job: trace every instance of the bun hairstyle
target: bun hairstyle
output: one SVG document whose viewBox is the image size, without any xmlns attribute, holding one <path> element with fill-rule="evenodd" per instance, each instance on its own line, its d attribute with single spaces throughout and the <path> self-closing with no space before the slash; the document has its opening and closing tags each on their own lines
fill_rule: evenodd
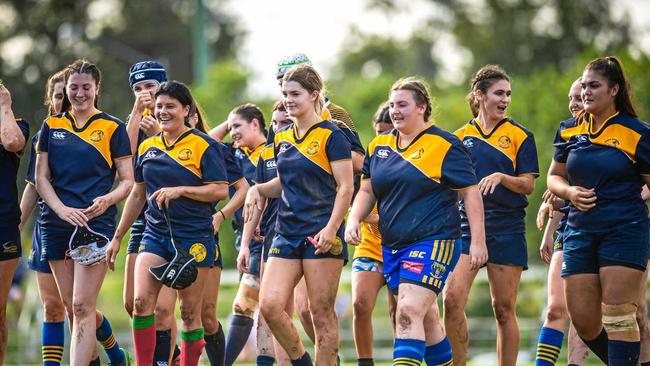
<svg viewBox="0 0 650 366">
<path fill-rule="evenodd" d="M 64 70 L 60 70 L 49 77 L 46 83 L 45 94 L 43 105 L 48 108 L 48 115 L 53 115 L 59 113 L 65 112 L 70 106 L 69 101 L 65 92 L 65 87 L 63 90 L 64 95 L 63 100 L 61 111 L 54 111 L 54 104 L 52 100 L 52 95 L 54 91 L 54 86 L 58 83 L 65 83 L 65 74 Z"/>
<path fill-rule="evenodd" d="M 633 117 L 637 117 L 632 98 L 631 86 L 623 68 L 621 61 L 616 56 L 609 56 L 593 60 L 585 67 L 585 71 L 590 70 L 597 72 L 606 79 L 610 88 L 615 85 L 619 85 L 619 90 L 615 97 L 615 106 L 617 111 L 629 115 Z"/>
<path fill-rule="evenodd" d="M 298 83 L 311 94 L 315 91 L 318 92 L 318 96 L 315 102 L 315 110 L 317 114 L 320 114 L 324 106 L 324 99 L 322 94 L 324 86 L 323 80 L 318 73 L 313 67 L 306 64 L 300 64 L 293 67 L 285 73 L 282 79 L 282 83 L 293 81 Z"/>
<path fill-rule="evenodd" d="M 84 59 L 78 59 L 69 65 L 63 70 L 64 74 L 65 84 L 73 74 L 90 74 L 95 82 L 96 86 L 99 86 L 101 82 L 101 72 L 98 67 L 94 64 Z M 95 98 L 94 105 L 96 109 L 98 106 L 99 94 Z M 67 110 L 66 106 L 66 102 L 64 100 L 64 111 Z"/>
<path fill-rule="evenodd" d="M 414 77 L 408 77 L 406 78 L 402 78 L 395 82 L 391 88 L 391 92 L 399 90 L 408 90 L 412 92 L 415 101 L 417 105 L 427 105 L 424 113 L 424 121 L 428 122 L 430 117 L 432 113 L 432 105 L 428 88 L 424 81 Z"/>
<path fill-rule="evenodd" d="M 383 123 L 392 124 L 392 119 L 391 121 L 389 110 L 389 106 L 387 102 L 385 102 L 380 105 L 373 118 L 373 124 Z"/>
<path fill-rule="evenodd" d="M 479 103 L 476 97 L 476 92 L 480 90 L 482 94 L 487 94 L 488 89 L 497 81 L 504 80 L 510 82 L 510 78 L 504 69 L 497 65 L 486 65 L 478 70 L 470 81 L 470 91 L 466 97 L 468 103 L 474 117 L 478 117 L 479 107 Z"/>
</svg>

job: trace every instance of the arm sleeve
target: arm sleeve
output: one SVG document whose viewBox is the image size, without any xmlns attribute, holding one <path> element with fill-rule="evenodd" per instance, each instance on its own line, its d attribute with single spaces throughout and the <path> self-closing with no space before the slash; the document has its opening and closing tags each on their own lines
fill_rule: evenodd
<svg viewBox="0 0 650 366">
<path fill-rule="evenodd" d="M 228 178 L 225 163 L 225 158 L 223 152 L 219 147 L 216 142 L 211 142 L 201 158 L 201 169 L 203 177 L 203 183 L 228 183 Z"/>
<path fill-rule="evenodd" d="M 515 175 L 518 176 L 522 174 L 533 174 L 537 176 L 539 175 L 539 171 L 538 158 L 534 136 L 532 134 L 528 134 L 528 135 L 519 148 L 517 153 Z"/>
<path fill-rule="evenodd" d="M 110 145 L 110 150 L 112 159 L 117 159 L 130 156 L 132 155 L 130 144 L 128 136 L 125 125 L 122 123 L 118 123 L 118 126 L 111 136 Z"/>
<path fill-rule="evenodd" d="M 441 181 L 450 188 L 455 190 L 459 189 L 463 189 L 473 185 L 477 184 L 477 180 L 473 164 L 469 154 L 460 141 L 456 139 L 452 143 L 443 160 L 441 172 Z"/>
<path fill-rule="evenodd" d="M 351 159 L 351 149 L 350 144 L 348 140 L 340 129 L 332 131 L 328 139 L 325 147 L 328 160 L 329 162 L 340 160 Z"/>
</svg>

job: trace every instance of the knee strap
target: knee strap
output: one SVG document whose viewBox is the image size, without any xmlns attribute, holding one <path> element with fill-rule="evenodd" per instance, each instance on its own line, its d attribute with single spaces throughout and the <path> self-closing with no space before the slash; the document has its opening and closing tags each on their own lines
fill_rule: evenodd
<svg viewBox="0 0 650 366">
<path fill-rule="evenodd" d="M 244 290 L 242 293 L 241 288 L 235 299 L 233 308 L 233 312 L 238 315 L 241 315 L 252 318 L 254 316 L 256 309 L 258 305 L 258 300 L 250 296 L 250 290 Z M 249 274 L 244 274 L 241 280 L 240 286 L 244 286 L 255 289 L 255 290 L 259 290 L 259 283 L 256 277 Z"/>
<path fill-rule="evenodd" d="M 639 329 L 636 319 L 637 304 L 631 303 L 617 305 L 603 304 L 602 306 L 603 314 L 602 319 L 605 330 L 606 329 L 609 339 L 631 342 L 636 342 L 640 340 Z"/>
</svg>

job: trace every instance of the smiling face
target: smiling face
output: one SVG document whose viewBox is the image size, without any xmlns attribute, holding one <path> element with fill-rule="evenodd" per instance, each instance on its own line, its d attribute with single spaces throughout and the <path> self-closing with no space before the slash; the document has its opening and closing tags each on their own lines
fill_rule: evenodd
<svg viewBox="0 0 650 366">
<path fill-rule="evenodd" d="M 598 72 L 588 69 L 583 73 L 581 85 L 581 94 L 584 110 L 589 113 L 598 114 L 609 109 L 616 109 L 615 104 L 615 99 L 619 89 L 619 85 L 615 84 L 611 88 L 608 84 L 608 80 Z"/>
<path fill-rule="evenodd" d="M 69 76 L 66 87 L 66 92 L 72 107 L 72 110 L 75 115 L 87 113 L 94 109 L 95 100 L 97 97 L 99 90 L 99 86 L 97 82 L 91 74 L 83 73 L 74 73 Z"/>
<path fill-rule="evenodd" d="M 511 91 L 510 82 L 504 79 L 496 80 L 487 90 L 486 93 L 481 92 L 480 90 L 476 91 L 476 96 L 479 103 L 479 114 L 487 121 L 501 121 L 505 116 L 508 105 L 509 106 L 511 99 Z"/>
<path fill-rule="evenodd" d="M 190 106 L 184 106 L 176 99 L 168 95 L 163 94 L 156 97 L 155 110 L 155 116 L 164 132 L 172 133 L 183 128 L 185 117 L 188 117 Z"/>
<path fill-rule="evenodd" d="M 425 124 L 424 115 L 426 108 L 425 104 L 418 105 L 415 100 L 413 91 L 401 89 L 391 91 L 388 103 L 389 103 L 389 113 L 394 126 L 400 133 L 409 134 L 419 129 Z"/>
<path fill-rule="evenodd" d="M 311 93 L 299 83 L 295 81 L 284 81 L 282 85 L 283 103 L 289 116 L 302 120 L 305 117 L 316 113 L 315 108 L 315 103 L 320 94 L 316 91 Z"/>
<path fill-rule="evenodd" d="M 254 118 L 251 122 L 249 122 L 238 114 L 236 113 L 230 113 L 228 120 L 228 126 L 230 130 L 230 135 L 234 142 L 239 146 L 252 148 L 256 147 L 256 137 L 260 134 L 258 121 Z"/>
<path fill-rule="evenodd" d="M 62 111 L 64 96 L 65 98 L 64 91 L 64 82 L 62 81 L 54 84 L 52 88 L 52 92 L 50 96 L 50 99 L 54 113 L 60 113 L 64 111 Z"/>
<path fill-rule="evenodd" d="M 153 110 L 155 107 L 155 93 L 159 90 L 161 85 L 158 81 L 154 80 L 146 80 L 136 83 L 133 87 L 133 93 L 137 95 L 137 94 L 146 92 L 150 94 L 152 102 L 144 107 Z"/>
<path fill-rule="evenodd" d="M 276 110 L 272 112 L 272 121 L 273 131 L 276 132 L 281 129 L 287 126 L 293 122 L 289 117 L 288 113 L 286 111 Z"/>
<path fill-rule="evenodd" d="M 576 117 L 578 113 L 583 109 L 583 104 L 581 94 L 581 85 L 580 78 L 573 83 L 571 87 L 568 95 L 569 103 L 569 109 L 573 117 Z"/>
</svg>

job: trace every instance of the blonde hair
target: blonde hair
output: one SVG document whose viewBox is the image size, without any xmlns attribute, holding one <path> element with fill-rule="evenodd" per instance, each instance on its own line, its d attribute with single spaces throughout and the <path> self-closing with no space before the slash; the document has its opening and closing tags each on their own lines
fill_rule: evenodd
<svg viewBox="0 0 650 366">
<path fill-rule="evenodd" d="M 424 121 L 428 122 L 432 114 L 433 109 L 429 91 L 428 87 L 425 82 L 415 77 L 406 77 L 408 78 L 403 78 L 396 81 L 391 88 L 391 92 L 399 90 L 408 90 L 412 92 L 415 101 L 417 105 L 425 104 L 426 108 L 424 114 Z"/>
<path fill-rule="evenodd" d="M 318 92 L 318 97 L 314 104 L 315 109 L 318 114 L 320 114 L 324 106 L 324 99 L 323 94 L 324 84 L 322 78 L 314 68 L 306 64 L 301 64 L 291 68 L 290 70 L 285 73 L 282 79 L 282 83 L 290 81 L 293 81 L 298 83 L 311 94 L 315 91 Z"/>
</svg>

